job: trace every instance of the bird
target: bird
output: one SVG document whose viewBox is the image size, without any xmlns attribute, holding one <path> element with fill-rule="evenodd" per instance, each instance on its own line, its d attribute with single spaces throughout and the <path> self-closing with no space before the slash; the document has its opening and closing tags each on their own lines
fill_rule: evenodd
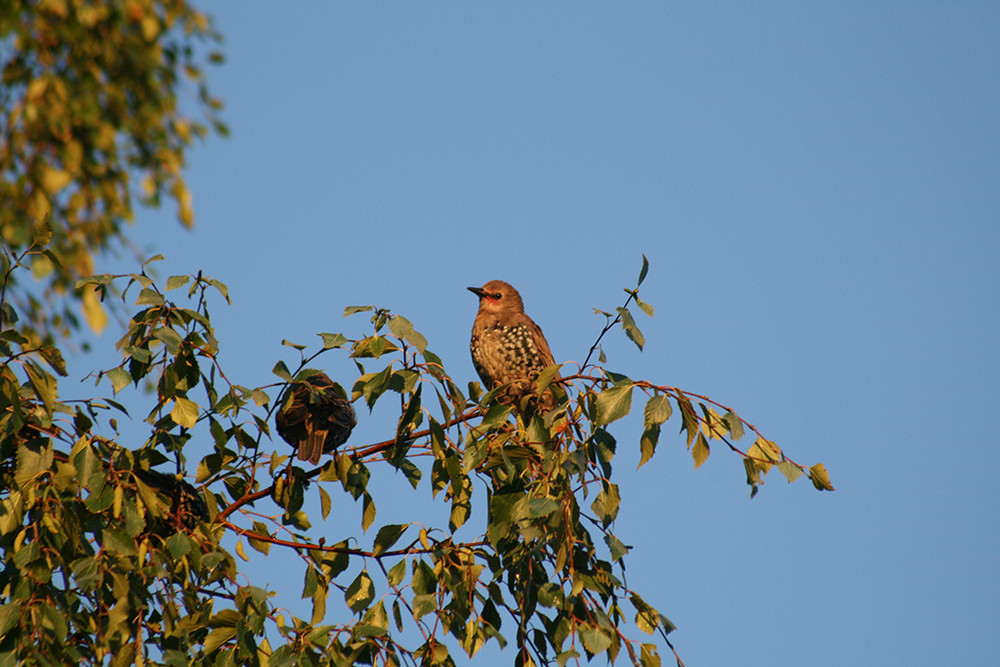
<svg viewBox="0 0 1000 667">
<path fill-rule="evenodd" d="M 132 471 L 137 479 L 168 498 L 171 504 L 165 521 L 153 520 L 151 531 L 165 538 L 169 533 L 194 530 L 198 522 L 207 522 L 209 518 L 207 507 L 197 489 L 178 475 L 173 475 L 153 470 L 137 468 Z"/>
<path fill-rule="evenodd" d="M 322 454 L 331 452 L 347 441 L 356 423 L 355 411 L 340 387 L 335 385 L 325 373 L 315 373 L 304 380 L 296 382 L 282 400 L 282 406 L 276 414 L 275 422 L 279 435 L 297 450 L 297 456 L 300 460 L 318 464 Z"/>
<path fill-rule="evenodd" d="M 480 287 L 466 288 L 479 297 L 479 308 L 473 324 L 470 346 L 473 363 L 486 389 L 491 390 L 497 386 L 511 384 L 511 390 L 500 400 L 519 403 L 521 398 L 530 390 L 540 371 L 555 363 L 549 346 L 540 328 L 524 311 L 523 302 L 517 290 L 508 283 L 493 279 Z M 555 405 L 552 393 L 546 389 L 539 402 L 539 408 L 549 410 Z"/>
</svg>

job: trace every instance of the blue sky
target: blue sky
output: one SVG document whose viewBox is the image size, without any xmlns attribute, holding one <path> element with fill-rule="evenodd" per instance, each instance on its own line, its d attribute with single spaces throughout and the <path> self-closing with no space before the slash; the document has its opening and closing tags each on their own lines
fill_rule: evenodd
<svg viewBox="0 0 1000 667">
<path fill-rule="evenodd" d="M 208 73 L 233 134 L 195 149 L 187 171 L 197 216 L 193 233 L 180 229 L 171 210 L 140 213 L 133 234 L 137 245 L 165 255 L 161 276 L 203 270 L 229 285 L 234 305 L 212 309 L 228 374 L 241 385 L 267 385 L 275 360 L 296 360 L 282 339 L 315 345 L 317 331 L 363 332 L 361 319 L 341 319 L 345 305 L 374 303 L 409 317 L 459 382 L 474 379 L 467 341 L 477 302 L 464 288 L 498 277 L 516 285 L 559 361 L 582 361 L 604 321 L 591 310 L 620 306 L 645 254 L 651 267 L 641 293 L 657 316 L 638 320 L 648 342 L 642 354 L 618 332 L 607 340 L 608 369 L 701 393 L 732 407 L 800 463 L 825 462 L 838 491 L 818 494 L 805 479 L 788 486 L 776 471 L 751 502 L 740 459 L 718 448 L 699 471 L 669 423 L 655 458 L 637 472 L 639 426 L 635 419 L 617 424 L 623 506 L 616 532 L 633 549 L 628 582 L 679 626 L 672 639 L 687 665 L 989 664 L 1000 650 L 995 623 L 1000 614 L 997 400 L 1000 395 L 1000 6 L 989 3 L 710 3 L 379 4 L 203 3 L 225 36 L 226 64 Z M 249 575 L 281 592 L 280 604 L 296 609 L 303 575 L 274 556 L 247 565 Z M 399 477 L 381 477 L 378 523 L 419 520 Z M 382 440 L 392 425 L 361 413 L 355 439 Z M 344 503 L 330 534 L 358 530 L 359 509 Z M 73 363 L 98 368 L 114 357 L 97 351 Z M 351 366 L 331 359 L 328 368 L 349 383 Z"/>
</svg>

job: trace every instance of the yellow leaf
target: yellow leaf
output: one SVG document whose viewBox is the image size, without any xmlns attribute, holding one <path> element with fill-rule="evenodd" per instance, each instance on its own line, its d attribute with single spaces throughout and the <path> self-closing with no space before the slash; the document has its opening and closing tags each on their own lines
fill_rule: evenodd
<svg viewBox="0 0 1000 667">
<path fill-rule="evenodd" d="M 173 193 L 178 203 L 178 216 L 183 225 L 189 228 L 193 226 L 194 216 L 191 194 L 183 182 L 177 181 L 173 189 Z"/>
<path fill-rule="evenodd" d="M 124 496 L 124 488 L 121 486 L 116 486 L 114 491 L 113 500 L 113 515 L 116 519 L 120 518 Z"/>
<path fill-rule="evenodd" d="M 73 178 L 69 172 L 51 167 L 45 165 L 42 169 L 40 177 L 41 184 L 44 190 L 50 194 L 55 194 L 67 186 Z"/>
<path fill-rule="evenodd" d="M 46 218 L 51 214 L 52 208 L 50 199 L 42 189 L 36 189 L 32 194 L 28 204 L 28 217 L 36 219 L 42 219 Z"/>
<path fill-rule="evenodd" d="M 825 490 L 832 491 L 834 490 L 827 471 L 824 464 L 818 463 L 809 468 L 809 476 L 815 487 L 819 490 Z"/>
<path fill-rule="evenodd" d="M 147 42 L 151 42 L 156 38 L 160 31 L 159 18 L 154 14 L 148 14 L 141 19 L 141 27 L 143 35 Z"/>
<path fill-rule="evenodd" d="M 82 300 L 82 311 L 87 322 L 92 331 L 96 334 L 100 335 L 108 323 L 108 318 L 98 297 L 97 292 L 93 285 L 88 285 L 83 289 Z"/>
<path fill-rule="evenodd" d="M 154 180 L 151 176 L 147 175 L 141 181 L 141 188 L 144 195 L 148 197 L 152 197 L 156 192 L 156 184 Z"/>
<path fill-rule="evenodd" d="M 710 449 L 707 441 L 702 433 L 699 433 L 696 439 L 694 446 L 691 451 L 693 456 L 696 469 L 700 467 L 710 455 Z"/>
<path fill-rule="evenodd" d="M 775 444 L 759 436 L 755 443 L 747 452 L 748 459 L 752 462 L 754 466 L 764 474 L 768 473 L 774 463 L 782 460 L 781 451 Z"/>
<path fill-rule="evenodd" d="M 40 9 L 46 12 L 52 13 L 62 18 L 66 18 L 68 15 L 68 8 L 65 0 L 44 0 L 40 4 Z"/>
<path fill-rule="evenodd" d="M 243 548 L 242 540 L 238 540 L 235 549 L 240 558 L 246 562 L 249 562 L 249 559 L 246 554 Z"/>
<path fill-rule="evenodd" d="M 177 397 L 175 400 L 175 405 L 170 414 L 172 420 L 180 426 L 188 428 L 193 428 L 197 422 L 198 412 L 198 408 L 197 404 L 187 398 Z"/>
<path fill-rule="evenodd" d="M 28 86 L 26 92 L 26 98 L 29 100 L 36 100 L 43 96 L 48 85 L 48 78 L 40 77 L 32 80 Z"/>
</svg>

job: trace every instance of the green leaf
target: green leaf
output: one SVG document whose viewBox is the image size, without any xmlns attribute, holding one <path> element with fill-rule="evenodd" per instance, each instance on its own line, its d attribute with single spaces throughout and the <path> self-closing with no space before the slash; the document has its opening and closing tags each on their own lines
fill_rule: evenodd
<svg viewBox="0 0 1000 667">
<path fill-rule="evenodd" d="M 790 461 L 784 460 L 774 464 L 779 470 L 787 478 L 789 483 L 796 481 L 803 473 L 801 469 Z"/>
<path fill-rule="evenodd" d="M 186 398 L 180 397 L 176 397 L 174 406 L 170 414 L 171 419 L 181 427 L 192 428 L 196 425 L 198 417 L 199 409 L 196 403 Z"/>
<path fill-rule="evenodd" d="M 210 654 L 215 651 L 221 646 L 227 642 L 235 638 L 237 633 L 236 629 L 232 627 L 221 627 L 211 631 L 206 637 L 203 643 L 205 653 Z"/>
<path fill-rule="evenodd" d="M 273 367 L 271 372 L 278 377 L 287 382 L 292 382 L 293 380 L 291 373 L 283 361 L 278 361 Z"/>
<path fill-rule="evenodd" d="M 605 535 L 605 541 L 610 551 L 611 557 L 613 562 L 617 562 L 631 550 L 631 547 L 627 546 L 623 543 L 615 536 L 609 533 Z"/>
<path fill-rule="evenodd" d="M 165 291 L 169 291 L 183 286 L 190 282 L 192 276 L 188 275 L 179 275 L 175 276 L 171 276 L 166 280 Z"/>
<path fill-rule="evenodd" d="M 355 626 L 354 635 L 358 637 L 380 637 L 388 634 L 388 616 L 383 601 L 379 601 L 377 604 L 366 612 L 361 622 Z"/>
<path fill-rule="evenodd" d="M 536 379 L 536 392 L 539 396 L 546 388 L 548 388 L 559 372 L 563 364 L 554 364 L 547 367 L 539 373 Z"/>
<path fill-rule="evenodd" d="M 323 519 L 326 520 L 332 507 L 332 502 L 329 493 L 320 485 L 319 490 L 321 505 L 321 511 Z M 330 469 L 336 469 L 331 464 Z"/>
<path fill-rule="evenodd" d="M 249 545 L 255 550 L 267 556 L 270 552 L 271 542 L 254 538 L 249 535 L 246 535 Z M 259 535 L 271 537 L 267 525 L 260 521 L 253 521 L 253 531 Z"/>
<path fill-rule="evenodd" d="M 584 626 L 580 629 L 579 634 L 585 646 L 590 653 L 596 655 L 606 650 L 612 643 L 611 638 L 603 631 L 597 628 Z"/>
<path fill-rule="evenodd" d="M 153 336 L 164 343 L 168 352 L 172 355 L 176 355 L 179 348 L 182 342 L 181 336 L 172 328 L 168 327 L 160 327 L 154 331 Z"/>
<path fill-rule="evenodd" d="M 620 503 L 620 497 L 617 484 L 608 484 L 608 488 L 601 490 L 591 505 L 591 508 L 602 522 L 602 524 L 605 528 L 613 522 L 617 515 Z"/>
<path fill-rule="evenodd" d="M 427 614 L 433 612 L 437 609 L 437 595 L 432 593 L 427 594 L 415 594 L 411 603 L 414 620 L 418 621 Z"/>
<path fill-rule="evenodd" d="M 557 500 L 549 498 L 527 498 L 519 509 L 519 516 L 526 518 L 538 518 L 547 516 L 559 509 L 561 505 Z"/>
<path fill-rule="evenodd" d="M 628 338 L 636 344 L 640 351 L 643 349 L 645 342 L 644 336 L 636 325 L 629 311 L 623 307 L 619 307 L 616 309 L 621 319 L 621 324 Z"/>
<path fill-rule="evenodd" d="M 376 508 L 372 498 L 366 491 L 363 496 L 363 505 L 362 526 L 363 532 L 366 532 L 373 522 L 376 514 Z"/>
<path fill-rule="evenodd" d="M 0 607 L 0 636 L 6 636 L 9 630 L 17 625 L 20 617 L 22 601 L 15 599 Z"/>
<path fill-rule="evenodd" d="M 661 424 L 668 420 L 672 414 L 672 408 L 668 396 L 662 394 L 658 394 L 651 397 L 647 402 L 644 411 L 644 422 L 646 426 Z"/>
<path fill-rule="evenodd" d="M 167 547 L 174 559 L 180 559 L 190 553 L 194 546 L 191 540 L 181 533 L 176 533 L 166 540 Z"/>
<path fill-rule="evenodd" d="M 549 581 L 538 588 L 537 595 L 538 602 L 544 606 L 550 608 L 556 608 L 562 605 L 564 598 L 563 592 L 560 586 L 556 582 Z"/>
<path fill-rule="evenodd" d="M 369 377 L 362 387 L 361 392 L 365 398 L 369 408 L 372 408 L 379 397 L 389 389 L 392 372 L 391 364 L 385 368 L 380 372 Z"/>
<path fill-rule="evenodd" d="M 640 447 L 641 457 L 637 469 L 643 466 L 653 455 L 655 451 L 661 429 L 659 425 L 654 424 L 646 427 L 640 439 Z"/>
<path fill-rule="evenodd" d="M 360 312 L 364 312 L 373 310 L 373 306 L 349 306 L 344 309 L 343 317 L 347 317 L 356 313 Z"/>
<path fill-rule="evenodd" d="M 647 274 L 649 265 L 648 260 L 644 254 L 642 254 L 642 264 L 641 268 L 637 282 L 637 287 L 642 284 Z"/>
<path fill-rule="evenodd" d="M 44 346 L 39 349 L 39 353 L 60 376 L 66 377 L 67 375 L 65 362 L 59 349 L 52 346 Z"/>
<path fill-rule="evenodd" d="M 374 542 L 373 556 L 379 556 L 394 545 L 407 529 L 410 524 L 389 524 L 379 529 Z"/>
<path fill-rule="evenodd" d="M 375 594 L 373 582 L 366 570 L 362 570 L 352 583 L 350 584 L 345 592 L 345 601 L 352 612 L 357 613 L 367 608 L 374 598 Z"/>
<path fill-rule="evenodd" d="M 726 424 L 729 430 L 730 436 L 735 440 L 742 438 L 744 434 L 744 423 L 734 412 L 730 411 L 723 416 L 723 420 Z"/>
<path fill-rule="evenodd" d="M 391 332 L 399 338 L 413 345 L 422 354 L 426 348 L 427 342 L 425 338 L 420 333 L 415 331 L 411 322 L 402 316 L 396 315 L 389 320 L 388 325 Z"/>
<path fill-rule="evenodd" d="M 104 376 L 108 378 L 111 381 L 114 393 L 116 394 L 122 389 L 132 383 L 132 379 L 129 373 L 122 368 L 116 367 L 104 372 Z"/>
<path fill-rule="evenodd" d="M 149 287 L 145 287 L 140 292 L 135 305 L 149 305 L 156 306 L 164 304 L 164 297 L 154 289 Z"/>
<path fill-rule="evenodd" d="M 206 281 L 215 288 L 223 297 L 227 303 L 231 303 L 228 287 L 223 283 L 213 278 L 210 278 Z"/>
<path fill-rule="evenodd" d="M 687 438 L 687 446 L 690 447 L 696 436 L 699 431 L 699 422 L 690 399 L 679 390 L 676 390 L 676 398 L 682 419 L 681 432 L 686 432 Z"/>
<path fill-rule="evenodd" d="M 224 609 L 212 616 L 208 621 L 207 625 L 212 628 L 227 627 L 238 627 L 244 618 L 236 609 Z"/>
<path fill-rule="evenodd" d="M 387 583 L 392 587 L 396 587 L 402 582 L 406 572 L 406 559 L 403 558 L 387 572 Z"/>
<path fill-rule="evenodd" d="M 102 531 L 101 544 L 102 549 L 118 555 L 129 557 L 138 555 L 135 542 L 127 533 L 123 528 L 106 526 Z"/>
<path fill-rule="evenodd" d="M 630 383 L 625 385 L 616 386 L 606 389 L 597 396 L 596 405 L 596 425 L 605 425 L 623 417 L 631 410 L 632 391 L 634 386 Z"/>
<path fill-rule="evenodd" d="M 348 339 L 340 333 L 335 334 L 325 333 L 320 333 L 319 335 L 322 339 L 324 349 L 338 348 L 341 347 L 348 342 Z"/>
</svg>

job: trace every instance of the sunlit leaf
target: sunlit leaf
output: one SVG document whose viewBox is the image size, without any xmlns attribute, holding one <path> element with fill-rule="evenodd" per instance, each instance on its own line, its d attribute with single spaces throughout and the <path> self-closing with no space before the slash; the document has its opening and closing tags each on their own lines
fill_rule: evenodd
<svg viewBox="0 0 1000 667">
<path fill-rule="evenodd" d="M 659 425 L 654 424 L 645 428 L 640 439 L 640 447 L 641 457 L 637 468 L 642 467 L 654 455 L 661 429 Z"/>
<path fill-rule="evenodd" d="M 731 438 L 737 440 L 743 437 L 744 433 L 744 425 L 741 419 L 733 412 L 729 411 L 722 417 L 728 427 Z"/>
<path fill-rule="evenodd" d="M 597 412 L 596 425 L 606 425 L 628 414 L 631 408 L 632 393 L 633 387 L 632 383 L 627 385 L 616 386 L 606 389 L 597 396 L 596 406 Z"/>
<path fill-rule="evenodd" d="M 372 498 L 368 493 L 364 493 L 362 519 L 362 530 L 365 531 L 370 527 L 374 520 L 376 513 L 376 509 L 375 504 Z"/>
<path fill-rule="evenodd" d="M 341 334 L 320 333 L 318 335 L 322 338 L 324 349 L 338 348 L 341 347 L 348 342 L 346 337 Z"/>
<path fill-rule="evenodd" d="M 396 542 L 403 534 L 410 524 L 390 524 L 380 528 L 374 541 L 373 555 L 377 557 L 393 546 Z"/>
<path fill-rule="evenodd" d="M 348 587 L 345 592 L 344 597 L 347 604 L 351 611 L 357 613 L 367 608 L 374 598 L 375 593 L 373 582 L 366 570 L 362 570 Z"/>
<path fill-rule="evenodd" d="M 165 302 L 163 296 L 153 288 L 144 288 L 140 291 L 135 305 L 161 305 Z"/>
<path fill-rule="evenodd" d="M 705 462 L 709 456 L 710 450 L 707 440 L 702 433 L 699 433 L 691 450 L 696 470 Z"/>
<path fill-rule="evenodd" d="M 777 462 L 775 465 L 785 476 L 788 480 L 789 483 L 796 481 L 803 473 L 800 468 L 788 460 Z"/>
<path fill-rule="evenodd" d="M 644 423 L 648 426 L 650 425 L 661 424 L 669 419 L 672 414 L 672 408 L 668 395 L 658 394 L 651 397 L 647 402 L 644 411 Z"/>
<path fill-rule="evenodd" d="M 91 285 L 87 285 L 81 291 L 81 308 L 88 325 L 95 334 L 101 334 L 107 325 L 108 317 L 100 301 L 97 290 Z"/>
<path fill-rule="evenodd" d="M 816 489 L 821 490 L 833 491 L 834 490 L 827 471 L 824 464 L 818 463 L 809 468 L 809 476 Z"/>
<path fill-rule="evenodd" d="M 605 632 L 598 628 L 584 626 L 579 631 L 579 635 L 588 651 L 593 654 L 598 654 L 604 651 L 611 645 L 612 641 L 610 637 Z"/>
<path fill-rule="evenodd" d="M 193 428 L 197 422 L 199 410 L 197 404 L 186 398 L 180 397 L 176 397 L 174 406 L 170 413 L 171 419 L 180 426 L 187 428 Z"/>
<path fill-rule="evenodd" d="M 175 275 L 177 276 L 172 276 L 167 279 L 165 287 L 165 291 L 169 291 L 183 286 L 189 283 L 191 279 L 191 275 Z"/>
<path fill-rule="evenodd" d="M 236 629 L 232 627 L 221 627 L 213 630 L 206 636 L 203 642 L 204 651 L 209 655 L 227 642 L 235 638 L 237 633 Z"/>
<path fill-rule="evenodd" d="M 640 350 L 643 349 L 645 342 L 644 336 L 636 325 L 629 311 L 625 307 L 620 307 L 616 309 L 621 319 L 622 326 L 628 338 L 633 341 Z"/>
</svg>

